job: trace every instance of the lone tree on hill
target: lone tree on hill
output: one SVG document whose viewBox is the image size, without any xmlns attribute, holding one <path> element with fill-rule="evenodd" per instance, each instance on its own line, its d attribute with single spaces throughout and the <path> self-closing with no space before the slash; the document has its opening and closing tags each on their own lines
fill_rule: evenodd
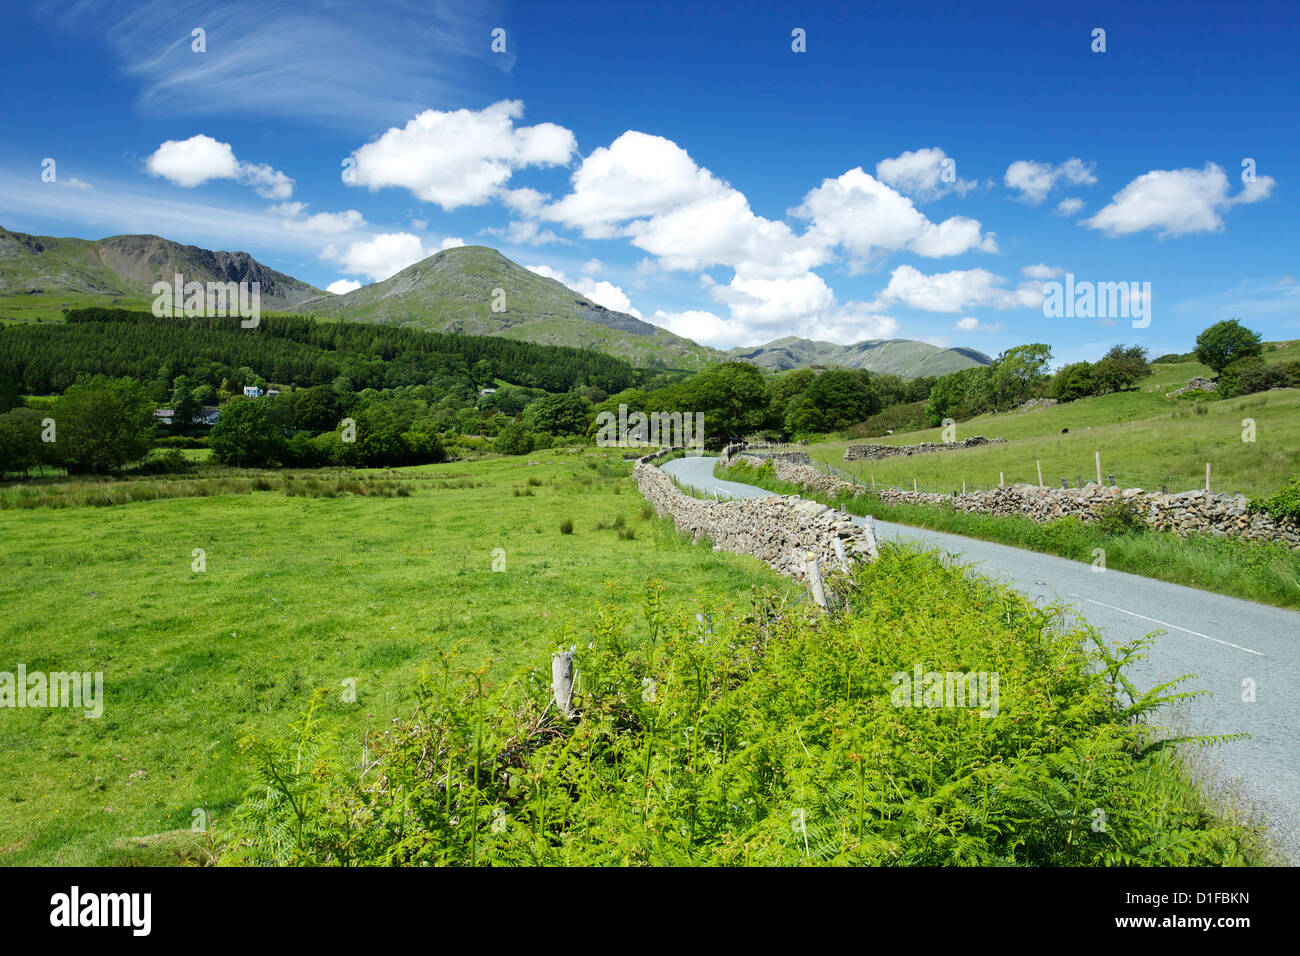
<svg viewBox="0 0 1300 956">
<path fill-rule="evenodd" d="M 1195 357 L 1203 364 L 1211 368 L 1218 377 L 1228 365 L 1241 358 L 1261 355 L 1263 350 L 1259 335 L 1241 325 L 1237 318 L 1214 324 L 1202 332 L 1196 339 Z"/>
</svg>

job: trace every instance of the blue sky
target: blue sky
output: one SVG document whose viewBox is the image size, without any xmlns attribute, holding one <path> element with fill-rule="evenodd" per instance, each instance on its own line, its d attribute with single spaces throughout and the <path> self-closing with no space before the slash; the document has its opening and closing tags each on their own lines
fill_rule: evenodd
<svg viewBox="0 0 1300 956">
<path fill-rule="evenodd" d="M 604 303 L 719 348 L 793 335 L 844 342 L 889 336 L 996 352 L 1026 341 L 1049 341 L 1059 362 L 1095 357 L 1117 342 L 1182 352 L 1211 321 L 1237 316 L 1269 339 L 1300 338 L 1300 267 L 1296 253 L 1300 34 L 1291 4 L 1090 3 L 1063 10 L 1007 3 L 735 4 L 500 4 L 351 2 L 59 2 L 11 9 L 0 44 L 0 225 L 19 231 L 90 238 L 136 231 L 212 248 L 239 250 L 319 286 L 376 281 L 450 244 L 486 243 Z M 1151 322 L 1135 328 L 1128 315 L 1045 317 L 1044 286 L 1068 273 L 1078 282 L 1132 282 Z M 1094 52 L 1094 29 L 1105 29 L 1105 52 Z M 54 182 L 43 180 L 44 159 L 54 159 Z"/>
</svg>

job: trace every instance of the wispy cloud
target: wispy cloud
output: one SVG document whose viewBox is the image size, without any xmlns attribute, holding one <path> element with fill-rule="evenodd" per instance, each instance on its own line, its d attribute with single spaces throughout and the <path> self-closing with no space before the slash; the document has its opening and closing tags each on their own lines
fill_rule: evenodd
<svg viewBox="0 0 1300 956">
<path fill-rule="evenodd" d="M 124 73 L 141 82 L 137 108 L 149 115 L 261 115 L 306 120 L 352 129 L 395 123 L 426 107 L 475 99 L 474 77 L 512 66 L 513 54 L 492 54 L 490 30 L 501 19 L 497 2 L 467 4 L 446 0 L 399 0 L 380 18 L 366 0 L 339 0 L 311 9 L 281 0 L 236 0 L 218 7 L 193 0 L 151 0 L 142 4 L 114 0 L 48 0 L 37 9 L 36 21 L 52 22 L 70 32 L 100 36 L 116 51 Z M 205 52 L 193 51 L 192 30 L 205 30 Z"/>
</svg>

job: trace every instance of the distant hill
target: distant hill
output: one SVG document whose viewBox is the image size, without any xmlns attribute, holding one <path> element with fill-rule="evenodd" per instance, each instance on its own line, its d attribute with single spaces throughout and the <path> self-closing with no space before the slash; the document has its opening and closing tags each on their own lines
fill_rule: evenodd
<svg viewBox="0 0 1300 956">
<path fill-rule="evenodd" d="M 627 314 L 605 308 L 554 280 L 529 271 L 493 249 L 485 246 L 453 247 L 412 265 L 389 278 L 341 295 L 323 295 L 300 304 L 299 311 L 363 322 L 382 322 L 437 331 L 503 336 L 544 344 L 598 349 L 643 366 L 695 368 L 712 361 L 726 360 L 724 355 Z M 504 311 L 492 311 L 496 289 L 503 290 Z"/>
<path fill-rule="evenodd" d="M 0 228 L 0 295 L 7 304 L 28 297 L 48 301 L 65 297 L 69 304 L 147 305 L 152 302 L 151 286 L 158 280 L 170 280 L 179 272 L 187 281 L 260 282 L 261 308 L 268 311 L 294 310 L 303 300 L 323 294 L 319 288 L 264 266 L 246 252 L 212 251 L 150 235 L 120 235 L 97 240 L 35 236 Z"/>
<path fill-rule="evenodd" d="M 900 339 L 884 340 L 868 340 L 844 346 L 790 336 L 758 347 L 730 349 L 727 355 L 773 370 L 783 370 L 819 365 L 861 368 L 874 372 L 898 375 L 907 378 L 942 375 L 972 367 L 993 364 L 990 357 L 976 350 L 964 348 L 942 348 L 918 341 Z"/>
</svg>

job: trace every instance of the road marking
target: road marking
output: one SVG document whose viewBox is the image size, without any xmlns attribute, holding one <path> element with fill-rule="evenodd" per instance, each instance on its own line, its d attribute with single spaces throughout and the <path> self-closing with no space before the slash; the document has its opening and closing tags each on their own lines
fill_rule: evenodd
<svg viewBox="0 0 1300 956">
<path fill-rule="evenodd" d="M 1155 623 L 1167 628 L 1171 628 L 1249 653 L 1259 656 L 1265 656 L 1260 652 L 1198 632 L 1130 611 L 1119 607 L 1094 600 L 1069 591 L 1071 596 L 1139 618 Z"/>
</svg>

